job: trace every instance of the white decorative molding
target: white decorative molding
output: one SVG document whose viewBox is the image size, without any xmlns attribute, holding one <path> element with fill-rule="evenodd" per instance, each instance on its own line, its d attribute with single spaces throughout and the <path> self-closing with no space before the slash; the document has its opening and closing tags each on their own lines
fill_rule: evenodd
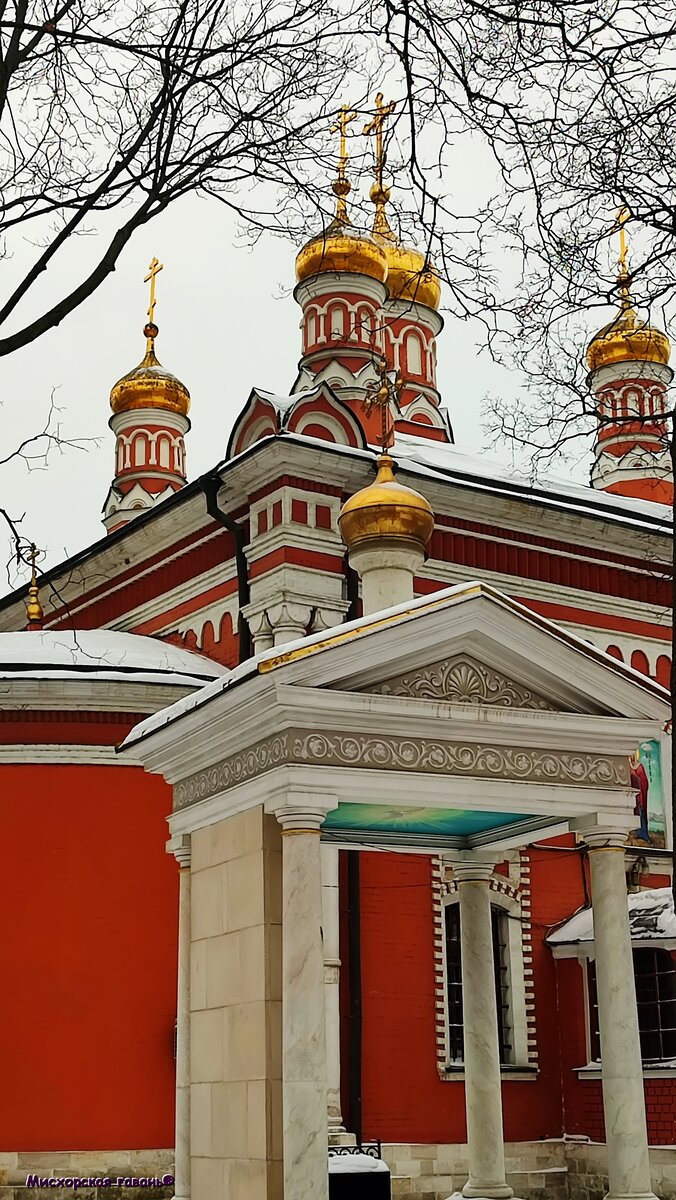
<svg viewBox="0 0 676 1200">
<path fill-rule="evenodd" d="M 562 711 L 543 696 L 482 663 L 466 657 L 457 657 L 444 661 L 440 661 L 420 669 L 383 682 L 365 690 L 378 694 L 410 697 L 416 699 L 443 700 L 456 703 L 551 711 Z"/>
<path fill-rule="evenodd" d="M 0 745 L 0 764 L 42 765 L 47 764 L 85 765 L 127 767 L 140 766 L 140 760 L 131 755 L 121 756 L 117 754 L 114 746 L 106 745 L 72 744 L 55 744 L 43 745 L 18 743 Z"/>
<path fill-rule="evenodd" d="M 271 736 L 206 770 L 195 774 L 177 784 L 174 795 L 174 808 L 178 810 L 224 791 L 280 766 L 294 764 L 364 768 L 382 771 L 416 772 L 521 781 L 532 783 L 542 782 L 613 789 L 629 787 L 629 762 L 618 756 L 539 750 L 528 747 L 485 745 L 388 736 L 375 737 L 359 734 L 331 734 L 309 729 L 298 729 Z"/>
</svg>

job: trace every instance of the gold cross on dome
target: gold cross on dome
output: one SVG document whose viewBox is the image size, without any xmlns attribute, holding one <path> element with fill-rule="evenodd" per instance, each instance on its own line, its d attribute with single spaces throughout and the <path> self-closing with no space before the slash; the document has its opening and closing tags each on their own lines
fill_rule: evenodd
<svg viewBox="0 0 676 1200">
<path fill-rule="evenodd" d="M 629 210 L 624 206 L 618 213 L 620 251 L 618 259 L 618 264 L 621 276 L 626 278 L 628 274 L 628 257 L 629 251 L 625 227 L 630 215 Z"/>
<path fill-rule="evenodd" d="M 375 364 L 376 378 L 366 385 L 363 406 L 365 412 L 369 414 L 374 407 L 380 408 L 381 417 L 381 430 L 380 434 L 381 452 L 386 453 L 393 443 L 394 428 L 391 411 L 392 403 L 398 411 L 400 407 L 400 394 L 403 380 L 399 373 L 393 378 L 394 373 L 389 369 L 385 358 L 380 358 Z"/>
<path fill-rule="evenodd" d="M 347 125 L 357 118 L 357 113 L 350 110 L 348 105 L 343 105 L 338 114 L 338 118 L 336 123 L 329 128 L 331 133 L 340 132 L 340 150 L 338 164 L 338 179 L 344 182 L 348 158 L 347 149 Z"/>
<path fill-rule="evenodd" d="M 39 591 L 37 581 L 37 573 L 36 564 L 41 552 L 34 543 L 31 543 L 26 559 L 31 567 L 31 579 L 28 590 L 28 596 L 26 604 L 27 624 L 27 629 L 41 629 L 44 618 L 44 613 L 39 598 Z"/>
<path fill-rule="evenodd" d="M 376 178 L 381 189 L 383 182 L 383 174 L 386 158 L 383 139 L 383 130 L 386 119 L 396 110 L 396 102 L 392 101 L 387 104 L 384 103 L 384 96 L 382 92 L 376 95 L 375 101 L 376 113 L 372 120 L 363 127 L 363 135 L 375 134 L 376 142 Z"/>
<path fill-rule="evenodd" d="M 150 324 L 154 324 L 154 312 L 156 304 L 156 277 L 163 268 L 163 266 L 156 257 L 154 257 L 149 265 L 149 273 L 144 279 L 145 284 L 150 282 L 150 303 L 147 312 L 148 319 Z"/>
</svg>

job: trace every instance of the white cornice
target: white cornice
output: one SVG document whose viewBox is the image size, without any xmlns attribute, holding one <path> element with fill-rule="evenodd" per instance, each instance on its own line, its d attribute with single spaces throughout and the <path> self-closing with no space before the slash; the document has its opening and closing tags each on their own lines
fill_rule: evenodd
<svg viewBox="0 0 676 1200">
<path fill-rule="evenodd" d="M 575 608 L 584 613 L 590 612 L 658 625 L 664 625 L 665 640 L 669 638 L 669 609 L 579 589 L 567 588 L 557 584 L 551 584 L 521 576 L 513 576 L 483 568 L 480 573 L 487 583 L 506 594 L 516 596 L 526 601 L 530 599 Z M 437 580 L 447 586 L 476 579 L 478 569 L 429 558 L 420 571 L 421 577 Z M 607 631 L 611 642 L 615 632 L 610 626 Z M 600 630 L 594 629 L 597 639 Z"/>
<path fill-rule="evenodd" d="M 83 591 L 97 589 L 108 579 L 114 587 L 114 581 L 136 564 L 166 551 L 168 561 L 177 542 L 202 529 L 210 520 L 206 512 L 205 496 L 201 492 L 183 499 L 180 490 L 168 503 L 166 515 L 159 511 L 147 520 L 129 522 L 122 536 L 103 540 L 96 549 L 80 563 L 67 564 L 62 573 L 57 570 L 54 576 L 58 596 L 50 590 L 49 582 L 41 587 L 41 598 L 48 618 L 65 603 L 71 612 L 81 608 Z M 9 631 L 23 628 L 25 623 L 25 607 L 22 599 L 18 599 L 0 611 L 0 631 Z"/>
<path fill-rule="evenodd" d="M 294 290 L 294 297 L 303 310 L 310 301 L 325 296 L 338 300 L 344 297 L 344 293 L 350 293 L 367 297 L 380 307 L 389 295 L 385 284 L 367 275 L 350 272 L 337 272 L 325 271 L 300 282 Z"/>
<path fill-rule="evenodd" d="M 132 631 L 149 621 L 163 616 L 171 610 L 189 601 L 193 601 L 201 595 L 216 586 L 236 579 L 236 569 L 233 561 L 220 564 L 206 572 L 192 577 L 176 587 L 160 593 L 152 599 L 126 612 L 123 617 L 115 620 L 115 629 Z M 180 618 L 167 618 L 166 628 L 173 628 L 178 621 L 184 623 L 193 616 L 192 612 Z M 236 587 L 231 594 L 217 602 L 225 609 L 236 597 Z M 202 608 L 194 608 L 195 617 L 199 616 Z M 205 601 L 204 608 L 212 606 L 214 601 Z M 206 541 L 217 534 L 215 530 L 212 535 L 201 541 Z M 169 562 L 177 556 L 173 556 L 164 561 Z M 137 576 L 142 578 L 150 571 Z"/>
<path fill-rule="evenodd" d="M 188 417 L 182 414 L 163 409 L 137 408 L 113 414 L 109 421 L 110 427 L 116 435 L 127 428 L 140 428 L 150 425 L 162 429 L 170 429 L 182 435 L 186 434 L 190 428 L 190 421 Z"/>
<path fill-rule="evenodd" d="M 202 576 L 193 577 L 175 589 L 165 592 L 135 608 L 127 611 L 124 616 L 114 622 L 115 629 L 126 630 L 131 629 L 137 625 L 165 612 L 169 608 L 181 603 L 186 599 L 194 598 L 200 580 L 210 581 L 205 586 L 212 586 L 217 582 L 223 582 L 223 566 L 211 569 Z M 196 539 L 193 545 L 167 554 L 160 564 L 156 563 L 135 575 L 132 583 L 135 584 L 196 548 L 202 546 L 222 532 L 222 527 L 214 525 L 206 536 Z M 110 588 L 95 598 L 95 602 L 106 599 L 119 592 L 123 592 L 130 586 L 128 581 L 117 583 L 112 580 Z M 89 606 L 90 601 L 86 598 L 80 603 L 75 603 L 69 606 L 69 615 L 73 620 L 77 613 Z"/>
<path fill-rule="evenodd" d="M 47 765 L 75 765 L 135 767 L 140 765 L 140 761 L 131 754 L 123 758 L 117 754 L 114 746 L 84 744 L 42 745 L 30 744 L 0 744 L 0 764 Z"/>
<path fill-rule="evenodd" d="M 340 804 L 358 803 L 360 796 L 368 795 L 369 804 L 382 804 L 389 807 L 410 806 L 413 796 L 417 806 L 442 809 L 474 809 L 486 812 L 524 813 L 534 818 L 541 818 L 559 832 L 585 815 L 598 819 L 599 823 L 612 822 L 627 811 L 633 799 L 631 791 L 542 784 L 516 783 L 512 781 L 445 776 L 339 767 L 295 766 L 280 767 L 171 815 L 169 825 L 172 835 L 187 833 L 258 804 L 271 805 L 287 791 L 300 790 L 334 794 Z M 512 844 L 508 828 L 496 831 L 500 845 Z M 378 843 L 378 835 L 364 833 L 364 843 Z M 522 835 L 517 841 L 521 844 L 534 838 Z M 549 836 L 541 827 L 537 836 Z"/>
<path fill-rule="evenodd" d="M 598 368 L 590 374 L 590 386 L 595 391 L 605 387 L 629 381 L 643 380 L 668 386 L 673 376 L 673 370 L 668 366 L 651 361 L 641 360 L 632 360 Z"/>
<path fill-rule="evenodd" d="M 77 713 L 83 711 L 152 714 L 191 693 L 196 689 L 184 685 L 139 683 L 132 680 L 92 680 L 84 673 L 78 675 L 74 673 L 72 678 L 32 679 L 21 678 L 0 680 L 0 710 L 18 711 L 22 709 Z M 36 736 L 41 727 L 36 724 Z"/>
</svg>

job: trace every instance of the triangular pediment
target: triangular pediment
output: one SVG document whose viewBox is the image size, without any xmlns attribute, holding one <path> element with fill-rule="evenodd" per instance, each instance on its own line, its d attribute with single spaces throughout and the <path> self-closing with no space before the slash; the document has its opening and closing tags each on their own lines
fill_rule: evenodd
<svg viewBox="0 0 676 1200">
<path fill-rule="evenodd" d="M 562 707 L 535 690 L 469 655 L 457 655 L 414 669 L 361 689 L 369 693 L 422 700 L 430 700 L 477 706 L 490 706 L 541 711 L 562 711 Z"/>
<path fill-rule="evenodd" d="M 586 642 L 484 584 L 472 582 L 360 619 L 350 624 L 308 638 L 288 650 L 268 651 L 260 668 L 263 673 L 283 667 L 286 682 L 312 687 L 420 701 L 441 702 L 488 708 L 621 717 L 651 717 L 668 713 L 667 695 L 657 685 Z"/>
</svg>

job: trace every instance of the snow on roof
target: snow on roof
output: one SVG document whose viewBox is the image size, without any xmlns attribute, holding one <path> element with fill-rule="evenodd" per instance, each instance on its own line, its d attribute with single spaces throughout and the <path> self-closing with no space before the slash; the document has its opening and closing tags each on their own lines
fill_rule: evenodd
<svg viewBox="0 0 676 1200">
<path fill-rule="evenodd" d="M 676 918 L 674 911 L 673 894 L 671 888 L 645 889 L 635 893 L 629 893 L 627 898 L 632 941 L 646 941 L 668 939 L 676 939 Z M 546 938 L 548 944 L 555 946 L 594 942 L 593 917 L 593 908 L 581 909 Z"/>
<path fill-rule="evenodd" d="M 617 510 L 618 515 L 641 516 L 660 519 L 666 523 L 671 519 L 670 510 L 663 504 L 626 497 L 599 490 L 562 476 L 546 475 L 531 478 L 521 469 L 496 461 L 487 455 L 468 453 L 454 445 L 408 434 L 397 434 L 393 453 L 402 466 L 410 464 L 439 473 L 477 478 L 493 488 L 503 482 L 514 488 L 524 488 L 553 497 L 568 497 L 589 507 L 590 511 L 604 506 Z"/>
<path fill-rule="evenodd" d="M 123 680 L 132 678 L 145 682 L 155 682 L 201 688 L 206 682 L 227 674 L 226 668 L 198 654 L 149 637 L 109 630 L 57 631 L 29 631 L 0 633 L 0 679 L 71 679 L 75 676 L 85 676 L 89 679 Z"/>
<path fill-rule="evenodd" d="M 414 619 L 425 611 L 448 607 L 464 599 L 480 595 L 505 605 L 575 646 L 641 686 L 667 699 L 667 692 L 652 680 L 568 631 L 563 629 L 482 581 L 467 581 L 356 619 L 267 650 L 245 661 L 224 676 L 214 680 L 201 689 L 143 720 L 131 732 L 122 744 L 121 749 L 138 742 L 165 725 L 169 724 L 240 683 L 248 677 L 282 666 L 295 651 L 302 650 L 309 654 L 335 645 L 337 637 L 342 640 L 367 635 L 373 628 Z"/>
<path fill-rule="evenodd" d="M 595 517 L 651 529 L 661 526 L 666 530 L 671 524 L 671 509 L 666 505 L 610 493 L 562 477 L 545 475 L 530 477 L 521 469 L 496 461 L 487 455 L 464 452 L 454 444 L 397 432 L 392 454 L 400 466 L 423 478 L 433 479 L 438 482 L 453 482 L 482 491 L 512 496 L 543 504 L 549 508 L 570 509 Z M 326 443 L 314 436 L 286 432 L 267 435 L 219 466 L 221 470 L 254 453 L 260 446 L 284 439 L 315 449 L 320 448 L 339 454 L 370 459 L 379 449 L 375 446 L 365 450 L 337 443 Z"/>
</svg>

